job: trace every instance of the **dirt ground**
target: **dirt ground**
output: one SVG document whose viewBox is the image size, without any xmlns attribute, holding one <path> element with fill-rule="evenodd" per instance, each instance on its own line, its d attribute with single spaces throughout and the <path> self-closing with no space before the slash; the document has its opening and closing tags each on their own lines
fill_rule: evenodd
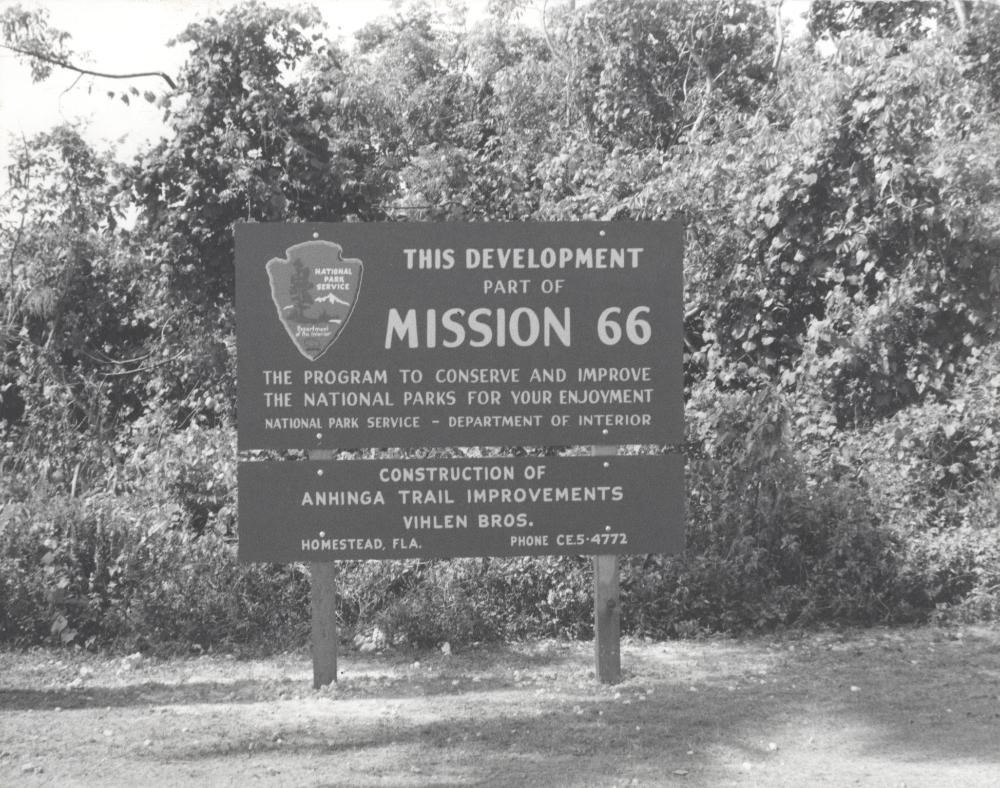
<svg viewBox="0 0 1000 788">
<path fill-rule="evenodd" d="M 1000 786 L 1000 628 L 886 629 L 663 643 L 625 641 L 622 650 L 624 680 L 616 686 L 599 686 L 593 679 L 590 645 L 547 641 L 446 653 L 342 654 L 337 687 L 313 692 L 308 654 L 253 661 L 213 655 L 187 659 L 110 658 L 71 652 L 0 653 L 0 786 L 435 786 L 439 785 L 560 786 L 672 785 L 683 786 Z"/>
</svg>

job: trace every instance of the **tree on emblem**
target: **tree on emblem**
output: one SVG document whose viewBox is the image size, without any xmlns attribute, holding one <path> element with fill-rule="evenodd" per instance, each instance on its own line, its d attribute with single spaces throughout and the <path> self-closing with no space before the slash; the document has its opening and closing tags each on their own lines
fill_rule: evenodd
<svg viewBox="0 0 1000 788">
<path fill-rule="evenodd" d="M 290 279 L 289 295 L 295 310 L 296 319 L 300 321 L 306 321 L 305 311 L 313 302 L 311 295 L 312 284 L 309 269 L 297 258 L 292 261 L 294 269 Z"/>
</svg>

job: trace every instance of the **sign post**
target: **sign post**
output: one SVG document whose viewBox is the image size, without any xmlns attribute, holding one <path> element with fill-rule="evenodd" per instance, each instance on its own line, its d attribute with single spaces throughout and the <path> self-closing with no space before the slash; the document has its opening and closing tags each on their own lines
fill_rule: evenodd
<svg viewBox="0 0 1000 788">
<path fill-rule="evenodd" d="M 336 619 L 336 564 L 332 561 L 310 563 L 311 583 L 311 629 L 313 672 L 313 685 L 315 689 L 328 685 L 336 681 L 337 673 L 338 643 L 338 629 Z"/>
<path fill-rule="evenodd" d="M 621 676 L 620 643 L 620 596 L 619 563 L 617 554 L 597 554 L 593 558 L 594 576 L 594 621 L 595 677 L 599 682 L 609 684 L 619 683 Z M 594 446 L 591 453 L 596 457 L 605 457 L 617 455 L 619 449 L 615 446 Z"/>
<path fill-rule="evenodd" d="M 311 588 L 310 586 L 311 636 L 314 690 L 337 681 L 338 637 L 336 597 L 337 588 L 336 579 L 336 564 L 331 560 L 310 562 Z M 333 452 L 325 450 L 309 451 L 309 459 L 317 461 L 332 460 Z"/>
<path fill-rule="evenodd" d="M 594 612 L 595 632 L 595 677 L 600 683 L 611 684 L 619 683 L 621 676 L 620 637 L 620 601 L 619 562 L 618 555 L 594 555 L 594 568 L 595 608 Z"/>
<path fill-rule="evenodd" d="M 678 222 L 242 224 L 235 229 L 238 371 L 238 445 L 241 450 L 301 450 L 310 461 L 256 460 L 239 463 L 239 558 L 243 561 L 302 561 L 311 564 L 314 684 L 318 687 L 337 680 L 336 561 L 473 556 L 594 555 L 595 578 L 595 662 L 598 681 L 620 681 L 619 554 L 670 553 L 684 549 L 684 457 L 664 454 L 617 455 L 625 444 L 679 444 L 683 439 L 683 229 Z M 452 446 L 591 446 L 590 456 L 435 458 L 333 460 L 333 448 L 422 448 Z"/>
</svg>

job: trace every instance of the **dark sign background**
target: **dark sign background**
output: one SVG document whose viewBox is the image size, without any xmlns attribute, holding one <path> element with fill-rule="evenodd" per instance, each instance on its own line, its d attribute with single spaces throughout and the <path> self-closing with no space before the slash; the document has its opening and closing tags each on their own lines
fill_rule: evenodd
<svg viewBox="0 0 1000 788">
<path fill-rule="evenodd" d="M 497 457 L 485 459 L 455 459 L 244 462 L 239 466 L 239 558 L 243 561 L 329 561 L 334 560 L 571 554 L 676 553 L 684 548 L 684 457 L 677 455 L 595 457 Z M 393 474 L 416 469 L 467 469 L 466 476 L 509 468 L 513 480 L 393 481 Z M 316 506 L 316 492 L 366 494 L 368 503 L 329 502 Z M 501 496 L 505 490 L 525 501 L 468 502 L 472 490 L 487 496 Z M 583 500 L 596 490 L 604 500 Z M 380 490 L 385 503 L 377 503 L 372 496 Z M 542 501 L 543 492 L 563 500 Z M 303 494 L 309 493 L 313 504 L 303 505 Z M 466 527 L 456 527 L 464 516 Z"/>
<path fill-rule="evenodd" d="M 682 367 L 682 230 L 678 223 L 581 223 L 520 224 L 242 224 L 236 228 L 239 445 L 240 449 L 399 447 L 462 445 L 536 445 L 677 443 L 683 440 Z M 269 260 L 285 258 L 287 248 L 314 239 L 340 244 L 344 258 L 362 260 L 365 274 L 352 315 L 334 344 L 318 360 L 310 361 L 295 348 L 277 314 L 265 268 Z M 389 310 L 418 310 L 422 336 L 426 310 L 530 309 L 571 309 L 572 346 L 494 347 L 385 347 Z M 466 249 L 642 248 L 637 268 L 466 269 Z M 602 311 L 617 307 L 616 322 L 624 329 L 627 316 L 639 307 L 652 335 L 646 344 L 634 344 L 625 337 L 613 346 L 600 341 L 597 327 Z M 648 402 L 560 405 L 558 400 L 560 389 L 652 389 Z M 346 384 L 305 387 L 303 375 L 308 370 L 385 370 L 389 378 L 385 385 Z M 470 385 L 435 383 L 438 370 L 518 369 L 520 383 Z M 365 406 L 305 407 L 303 391 L 378 393 L 382 401 Z M 450 270 L 408 270 L 403 249 L 453 250 L 456 265 Z M 582 383 L 576 380 L 580 368 L 649 370 L 649 381 Z M 404 404 L 404 392 L 437 392 L 452 390 L 453 404 Z M 550 390 L 551 403 L 515 404 L 510 390 Z M 529 417 L 512 426 L 456 421 L 454 417 L 491 417 L 503 415 Z M 565 371 L 566 383 L 530 383 L 532 369 Z M 264 371 L 290 372 L 291 386 L 265 385 Z M 291 393 L 290 407 L 268 407 L 264 393 Z M 632 416 L 617 425 L 605 419 L 587 425 L 580 416 Z M 424 378 L 420 384 L 404 383 L 401 370 L 415 370 Z M 514 292 L 494 292 L 498 282 L 518 281 Z M 380 417 L 409 417 L 409 427 L 400 421 L 376 420 Z M 290 419 L 276 429 L 275 417 Z"/>
</svg>

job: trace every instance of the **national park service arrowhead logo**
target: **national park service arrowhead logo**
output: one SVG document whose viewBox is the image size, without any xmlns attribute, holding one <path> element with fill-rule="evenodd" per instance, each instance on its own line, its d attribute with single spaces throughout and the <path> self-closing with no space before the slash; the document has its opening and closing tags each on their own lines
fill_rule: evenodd
<svg viewBox="0 0 1000 788">
<path fill-rule="evenodd" d="M 295 346 L 308 360 L 315 361 L 333 345 L 347 324 L 356 303 L 362 279 L 363 265 L 359 259 L 343 259 L 341 245 L 326 241 L 310 241 L 287 248 L 287 259 L 273 258 L 266 265 L 273 300 L 280 319 Z"/>
</svg>

